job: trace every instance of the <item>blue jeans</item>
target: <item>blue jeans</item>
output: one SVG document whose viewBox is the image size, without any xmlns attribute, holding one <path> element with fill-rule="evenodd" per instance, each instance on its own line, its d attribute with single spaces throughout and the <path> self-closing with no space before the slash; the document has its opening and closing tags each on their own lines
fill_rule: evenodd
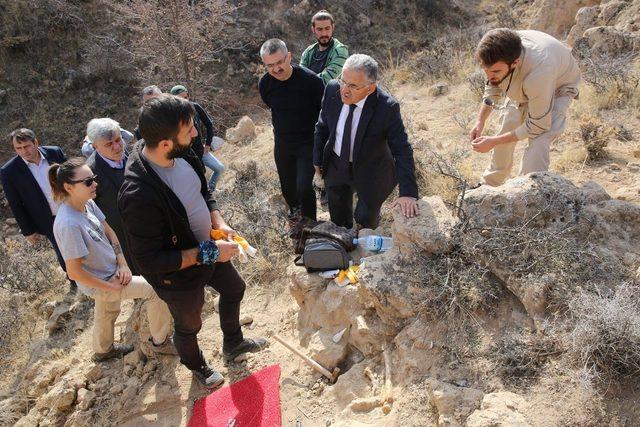
<svg viewBox="0 0 640 427">
<path fill-rule="evenodd" d="M 208 183 L 209 189 L 213 191 L 216 187 L 217 181 L 225 168 L 223 164 L 209 151 L 202 156 L 202 160 L 203 164 L 213 172 L 210 178 Z"/>
</svg>

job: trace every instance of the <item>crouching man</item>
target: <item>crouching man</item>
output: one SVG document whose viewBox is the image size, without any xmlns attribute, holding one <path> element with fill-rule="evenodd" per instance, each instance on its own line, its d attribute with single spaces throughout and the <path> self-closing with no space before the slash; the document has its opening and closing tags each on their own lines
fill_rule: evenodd
<svg viewBox="0 0 640 427">
<path fill-rule="evenodd" d="M 260 351 L 268 344 L 265 339 L 244 339 L 239 320 L 240 306 L 246 285 L 229 260 L 238 253 L 237 243 L 224 240 L 212 241 L 209 236 L 212 228 L 224 231 L 230 235 L 235 233 L 224 221 L 208 188 L 201 162 L 190 148 L 191 140 L 197 133 L 193 123 L 194 109 L 190 102 L 182 98 L 164 95 L 145 103 L 141 109 L 138 126 L 142 138 L 130 155 L 125 172 L 124 181 L 118 196 L 118 206 L 123 219 L 132 257 L 142 275 L 147 279 L 162 300 L 166 301 L 175 323 L 174 343 L 182 362 L 205 387 L 217 387 L 225 379 L 207 363 L 198 344 L 197 335 L 202 325 L 201 313 L 204 301 L 204 286 L 211 286 L 220 293 L 219 313 L 223 339 L 223 356 L 227 362 L 243 353 Z"/>
</svg>

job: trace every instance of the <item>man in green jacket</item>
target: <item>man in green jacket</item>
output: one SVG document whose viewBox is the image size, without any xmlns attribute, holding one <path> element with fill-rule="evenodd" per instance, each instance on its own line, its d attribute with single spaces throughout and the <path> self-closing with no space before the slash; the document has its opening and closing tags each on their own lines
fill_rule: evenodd
<svg viewBox="0 0 640 427">
<path fill-rule="evenodd" d="M 318 41 L 306 48 L 301 57 L 300 64 L 318 74 L 323 80 L 325 85 L 332 79 L 338 78 L 342 70 L 343 64 L 349 55 L 347 47 L 332 36 L 335 26 L 333 17 L 327 10 L 321 10 L 314 15 L 311 20 L 311 30 Z"/>
</svg>

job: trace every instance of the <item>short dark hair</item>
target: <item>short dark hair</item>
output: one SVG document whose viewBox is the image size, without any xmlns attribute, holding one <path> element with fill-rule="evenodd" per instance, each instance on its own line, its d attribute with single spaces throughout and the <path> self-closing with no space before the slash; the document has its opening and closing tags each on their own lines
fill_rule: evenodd
<svg viewBox="0 0 640 427">
<path fill-rule="evenodd" d="M 314 28 L 315 26 L 315 21 L 324 20 L 330 20 L 333 25 L 334 23 L 334 17 L 326 10 L 320 10 L 316 14 L 315 13 L 311 19 L 311 24 Z"/>
<path fill-rule="evenodd" d="M 30 129 L 24 128 L 19 128 L 12 131 L 9 135 L 9 144 L 13 144 L 14 139 L 19 142 L 24 142 L 28 141 L 35 142 L 36 138 L 35 132 Z"/>
<path fill-rule="evenodd" d="M 151 100 L 144 104 L 141 109 L 138 120 L 138 125 L 140 133 L 146 144 L 149 148 L 155 148 L 161 140 L 176 138 L 181 126 L 189 123 L 195 113 L 195 109 L 189 101 L 172 95 L 165 94 Z"/>
<path fill-rule="evenodd" d="M 484 35 L 477 46 L 475 54 L 478 61 L 484 66 L 491 66 L 501 61 L 510 64 L 520 57 L 523 48 L 521 38 L 515 31 L 505 28 L 492 29 Z"/>
</svg>

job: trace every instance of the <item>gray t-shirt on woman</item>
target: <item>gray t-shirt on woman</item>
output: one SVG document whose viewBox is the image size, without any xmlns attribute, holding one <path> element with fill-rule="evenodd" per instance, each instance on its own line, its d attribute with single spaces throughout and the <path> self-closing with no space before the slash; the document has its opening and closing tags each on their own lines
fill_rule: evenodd
<svg viewBox="0 0 640 427">
<path fill-rule="evenodd" d="M 55 238 L 61 253 L 65 261 L 81 258 L 83 268 L 91 274 L 103 280 L 108 280 L 117 272 L 117 262 L 116 255 L 111 244 L 106 235 L 103 224 L 105 217 L 93 200 L 88 200 L 85 211 L 81 213 L 66 203 L 61 204 L 55 218 L 53 229 Z M 97 291 L 77 281 L 79 289 L 85 294 L 91 296 Z"/>
<path fill-rule="evenodd" d="M 187 161 L 181 158 L 176 158 L 172 167 L 162 167 L 149 160 L 150 165 L 163 181 L 175 194 L 182 204 L 187 214 L 190 227 L 196 238 L 200 242 L 210 239 L 210 234 L 212 227 L 211 215 L 204 198 L 201 193 L 201 181 L 194 169 Z"/>
</svg>

